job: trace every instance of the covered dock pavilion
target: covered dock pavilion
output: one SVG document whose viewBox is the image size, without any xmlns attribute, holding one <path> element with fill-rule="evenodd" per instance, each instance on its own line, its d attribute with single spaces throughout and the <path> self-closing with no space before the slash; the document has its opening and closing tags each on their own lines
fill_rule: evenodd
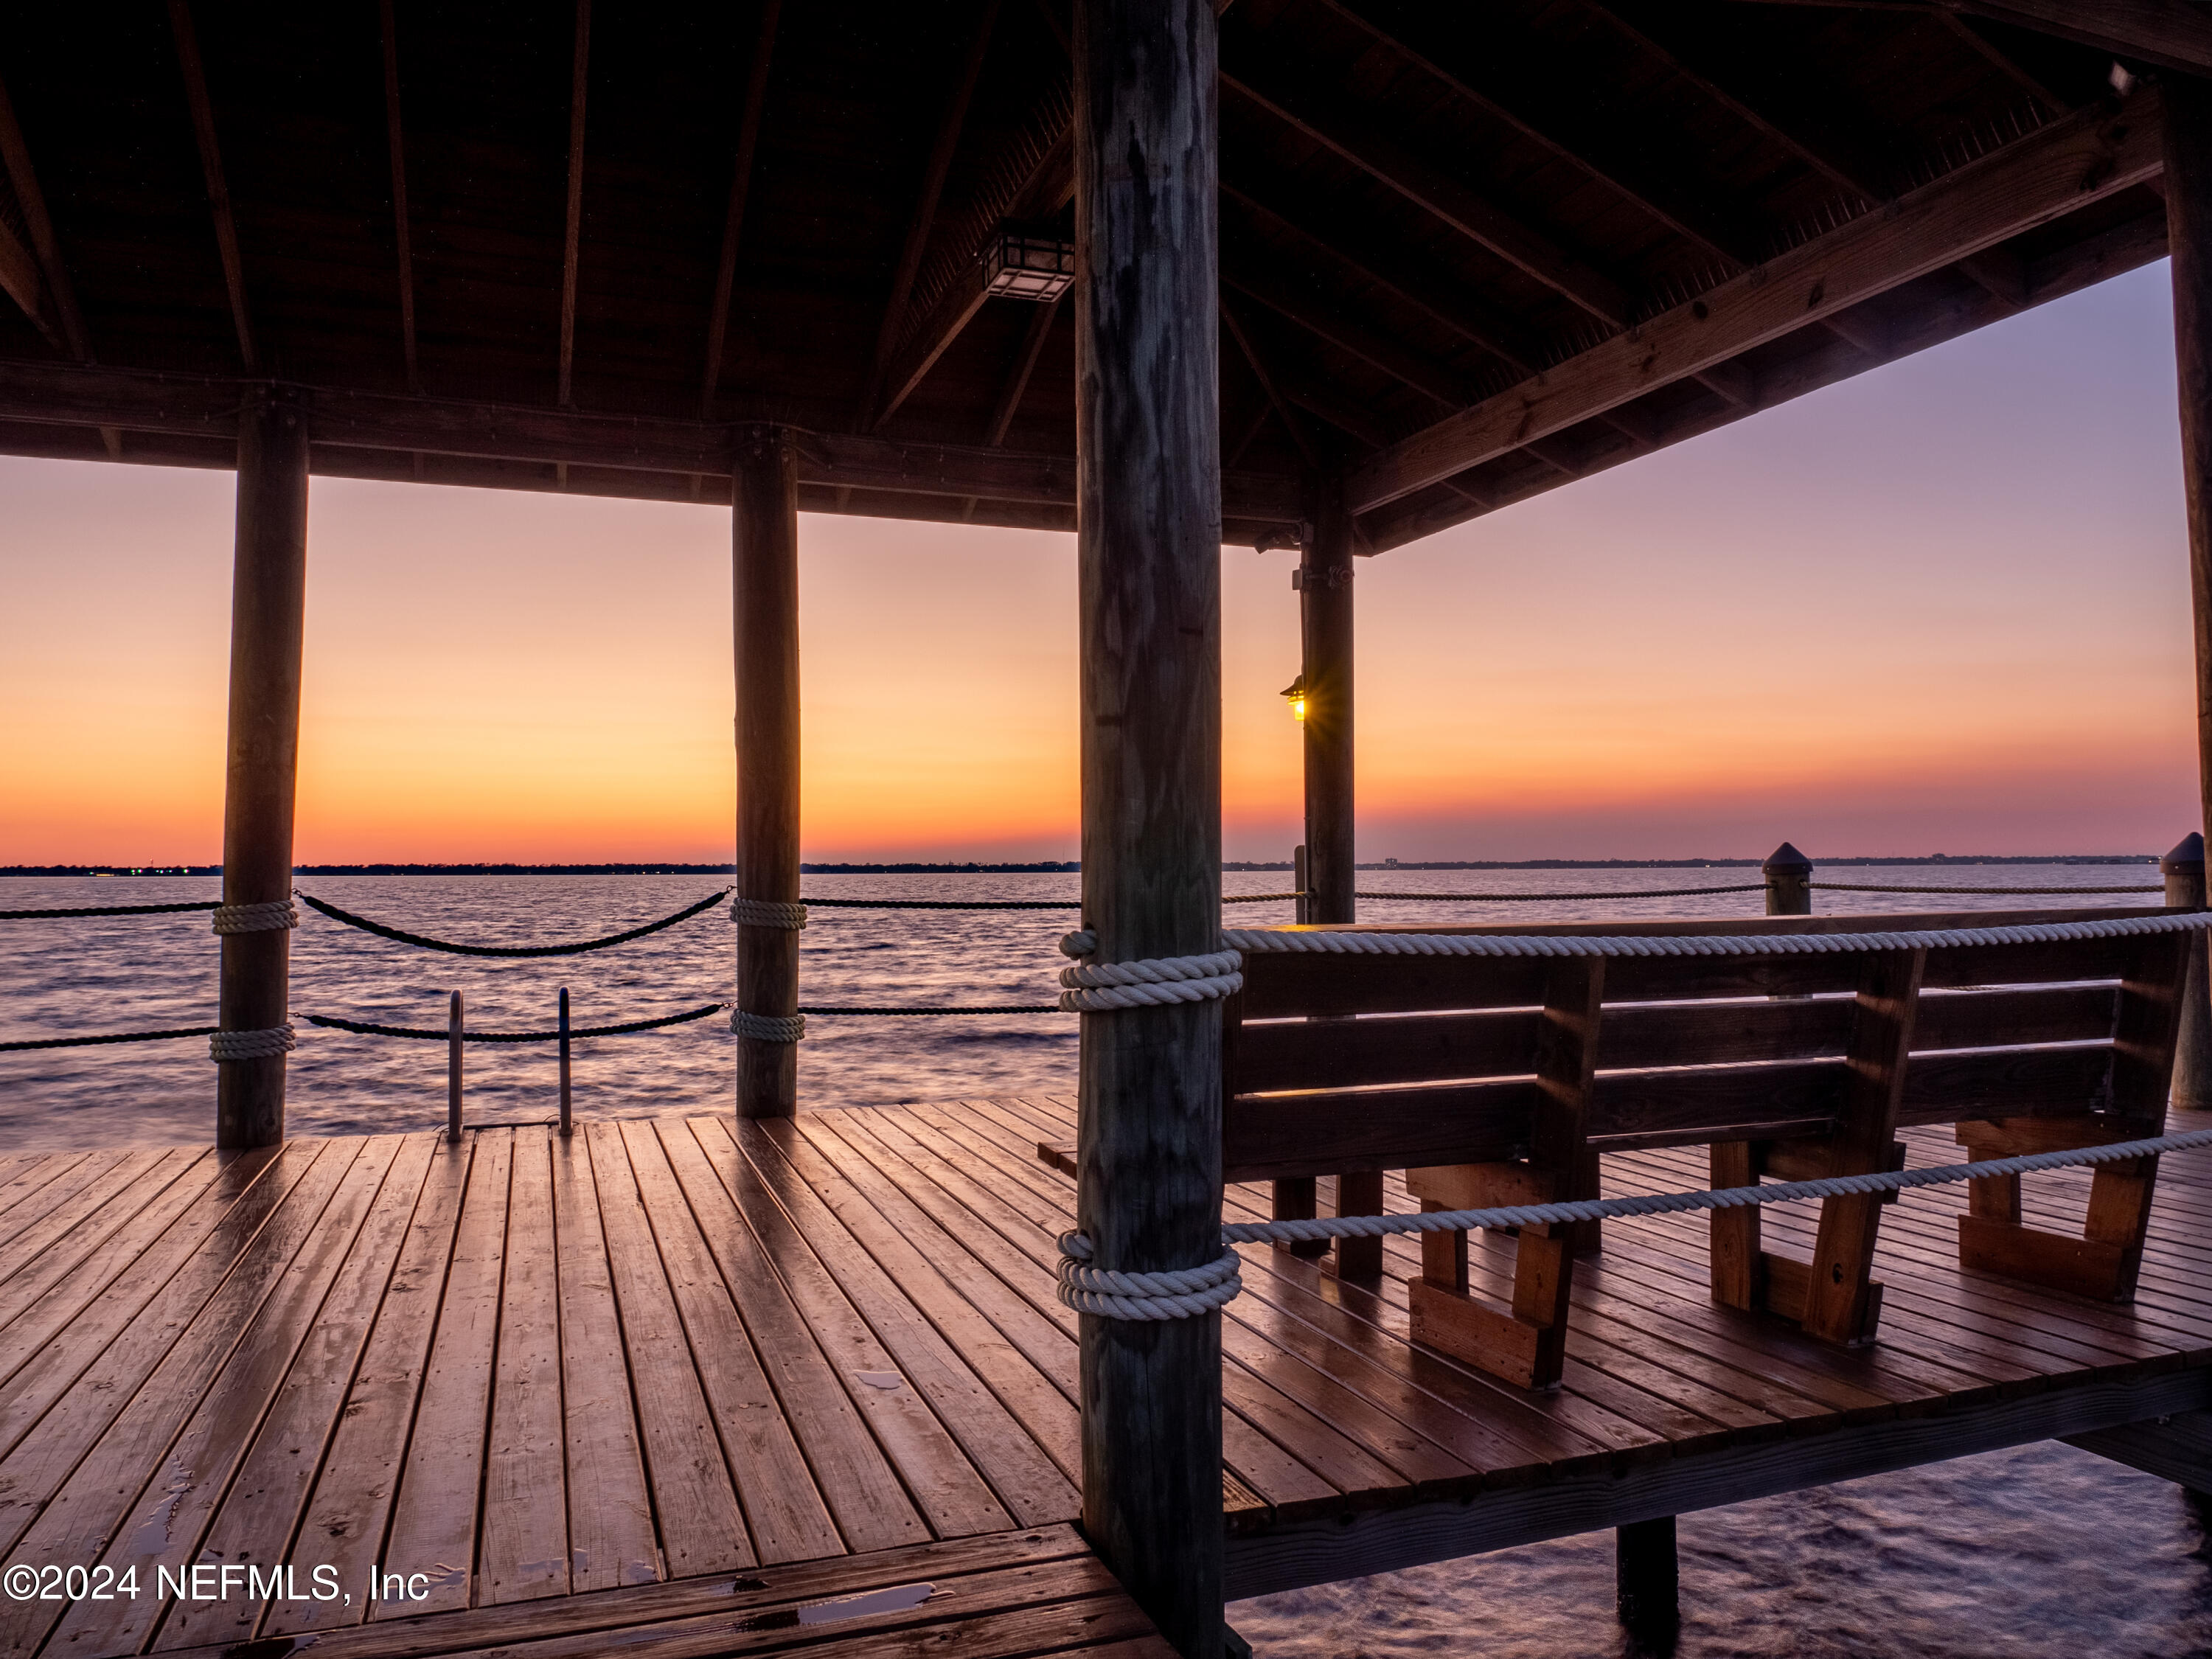
<svg viewBox="0 0 2212 1659">
<path fill-rule="evenodd" d="M 0 1178 L 0 1555 L 41 1565 L 355 1559 L 434 1582 L 422 1607 L 260 1601 L 222 1629 L 188 1600 L 0 1605 L 14 1651 L 591 1652 L 613 1641 L 690 1652 L 1218 1653 L 1223 1601 L 2057 1434 L 2211 1488 L 2212 1322 L 2200 1297 L 2202 1170 L 2172 1158 L 2134 1304 L 2010 1292 L 1891 1223 L 1881 1247 L 1893 1312 L 1880 1344 L 1844 1352 L 1702 1298 L 1698 1237 L 1635 1231 L 1579 1288 L 1564 1391 L 1516 1392 L 1409 1340 L 1400 1243 L 1371 1275 L 1250 1249 L 1251 1293 L 1230 1313 L 1146 1324 L 1069 1313 L 1049 1296 L 1052 1234 L 1078 1221 L 1104 1265 L 1139 1273 L 1203 1267 L 1221 1248 L 1219 1000 L 1085 1014 L 1074 1185 L 1025 1151 L 1070 1128 L 1048 1102 L 812 1115 L 797 1097 L 800 510 L 1073 529 L 1080 565 L 1085 925 L 1100 963 L 1205 957 L 1219 945 L 1218 559 L 1224 544 L 1301 549 L 1310 920 L 1352 923 L 1352 601 L 1358 562 L 2172 253 L 2201 710 L 2212 715 L 2212 22 L 2185 0 L 1929 0 L 1929 4 L 1533 0 L 1455 11 L 1401 0 L 1006 0 L 722 9 L 228 8 L 175 1 L 126 13 L 46 7 L 16 21 L 0 70 L 0 452 L 237 470 L 239 484 L 214 1146 L 12 1162 Z M 732 521 L 738 755 L 737 1114 L 615 1133 L 285 1140 L 286 947 L 310 477 L 322 474 L 729 504 Z M 1677 1153 L 1607 1169 L 1611 1188 L 1698 1183 Z"/>
</svg>

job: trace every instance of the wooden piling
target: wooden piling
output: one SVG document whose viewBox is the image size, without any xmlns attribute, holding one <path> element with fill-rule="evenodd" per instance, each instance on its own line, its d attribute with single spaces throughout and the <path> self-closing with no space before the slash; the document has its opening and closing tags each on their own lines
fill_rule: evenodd
<svg viewBox="0 0 2212 1659">
<path fill-rule="evenodd" d="M 1356 921 L 1354 827 L 1353 661 L 1354 650 L 1352 522 L 1339 478 L 1318 481 L 1312 488 L 1311 527 L 1299 573 L 1306 714 L 1303 722 L 1304 800 L 1309 891 L 1306 919 L 1318 924 L 1348 924 Z"/>
<path fill-rule="evenodd" d="M 564 1137 L 572 1134 L 570 1003 L 568 988 L 563 987 L 559 989 L 557 1015 L 558 1042 L 558 1132 Z"/>
<path fill-rule="evenodd" d="M 1619 1619 L 1634 1635 L 1662 1638 L 1679 1625 L 1679 1575 L 1676 1518 L 1668 1515 L 1616 1528 L 1616 1604 Z"/>
<path fill-rule="evenodd" d="M 1075 18 L 1079 545 L 1085 920 L 1103 963 L 1210 953 L 1218 945 L 1220 499 L 1217 383 L 1216 32 L 1210 0 L 1076 0 Z M 1170 1642 L 1190 1659 L 1217 1659 L 1224 1645 L 1219 1314 L 1152 1322 L 1082 1318 L 1080 1367 L 1085 1534 Z M 1220 1006 L 1210 1000 L 1084 1015 L 1081 1030 L 1079 1217 L 1101 1267 L 1137 1272 L 1198 1267 L 1220 1255 Z"/>
<path fill-rule="evenodd" d="M 225 906 L 278 902 L 290 896 L 305 598 L 308 445 L 306 412 L 295 400 L 269 388 L 250 392 L 240 410 L 228 725 L 222 889 Z M 223 1031 L 266 1030 L 288 1023 L 289 932 L 278 928 L 222 936 L 217 1024 Z M 282 1053 L 217 1065 L 216 1140 L 221 1148 L 270 1146 L 283 1139 L 286 1060 Z"/>
<path fill-rule="evenodd" d="M 463 1123 L 465 1021 L 463 993 L 457 989 L 450 993 L 448 1020 L 448 1119 L 447 1136 L 448 1142 L 458 1142 L 461 1137 Z"/>
<path fill-rule="evenodd" d="M 799 898 L 799 702 L 796 453 L 787 430 L 766 426 L 746 428 L 738 434 L 733 458 L 733 583 L 738 767 L 737 893 L 745 899 L 794 904 Z M 756 1016 L 793 1017 L 798 1006 L 799 929 L 746 924 L 736 927 L 738 1006 Z M 788 1117 L 796 1112 L 796 1044 L 740 1035 L 736 1038 L 737 1112 L 741 1118 Z"/>
<path fill-rule="evenodd" d="M 2196 76 L 2168 76 L 2160 81 L 2165 119 L 2163 185 L 2169 249 L 2195 649 L 2197 725 L 2200 762 L 2200 800 L 2206 826 L 2212 826 L 2212 85 Z"/>
<path fill-rule="evenodd" d="M 2172 1104 L 2184 1109 L 2201 1109 L 2212 1104 L 2212 1005 L 2208 1000 L 2207 947 L 2204 933 L 2191 934 L 2189 944 L 2190 964 L 2185 986 L 2171 1091 Z M 2166 906 L 2203 909 L 2207 906 L 2204 839 L 2200 833 L 2192 831 L 2160 860 Z"/>
<path fill-rule="evenodd" d="M 1813 912 L 1810 881 L 1814 869 L 1810 860 L 1786 840 L 1765 860 L 1761 869 L 1766 885 L 1766 914 L 1770 915 L 1810 915 Z"/>
</svg>

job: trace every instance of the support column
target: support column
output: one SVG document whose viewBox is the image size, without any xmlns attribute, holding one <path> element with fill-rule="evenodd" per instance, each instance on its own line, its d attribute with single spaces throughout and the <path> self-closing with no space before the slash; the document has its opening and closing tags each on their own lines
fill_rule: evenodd
<svg viewBox="0 0 2212 1659">
<path fill-rule="evenodd" d="M 1218 949 L 1220 855 L 1220 516 L 1217 370 L 1216 33 L 1210 0 L 1077 0 L 1074 18 L 1079 573 L 1085 926 L 1096 932 L 1097 963 L 1206 954 Z M 1214 1659 L 1224 1650 L 1219 1314 L 1151 1322 L 1082 1317 L 1079 1369 L 1085 1535 L 1179 1653 Z M 1079 1066 L 1079 1220 L 1101 1267 L 1141 1272 L 1200 1268 L 1220 1255 L 1220 1009 L 1212 1000 L 1084 1015 Z"/>
<path fill-rule="evenodd" d="M 1322 925 L 1355 921 L 1353 678 L 1354 662 L 1352 521 L 1338 477 L 1322 480 L 1314 489 L 1310 533 L 1299 572 L 1306 714 L 1303 724 L 1305 832 L 1310 899 L 1306 919 Z"/>
<path fill-rule="evenodd" d="M 1790 843 L 1784 841 L 1765 860 L 1761 869 L 1766 885 L 1766 914 L 1770 915 L 1808 915 L 1812 914 L 1811 878 L 1814 869 L 1810 860 Z"/>
<path fill-rule="evenodd" d="M 2166 123 L 2164 182 L 2169 243 L 2195 651 L 2197 723 L 2200 764 L 2200 802 L 2203 824 L 2212 828 L 2212 84 L 2195 76 L 2172 76 L 2160 79 Z M 2185 1083 L 2193 1095 L 2212 1088 L 2212 1081 L 2194 1063 L 2205 1045 L 2189 1041 L 2192 1019 L 2201 1030 L 2206 1014 L 2207 981 L 2200 976 L 2192 989 L 2175 1081 L 2175 1099 L 2183 1103 Z"/>
<path fill-rule="evenodd" d="M 733 575 L 738 795 L 736 875 L 738 900 L 751 914 L 737 927 L 736 1100 L 739 1117 L 788 1117 L 795 1113 L 799 929 L 794 915 L 777 915 L 799 899 L 799 698 L 796 451 L 784 428 L 758 426 L 738 433 L 732 463 Z"/>
<path fill-rule="evenodd" d="M 2208 1000 L 2207 941 L 2202 932 L 2191 935 L 2169 1100 L 2178 1109 L 2201 1109 L 2212 1105 L 2212 1000 Z M 2204 842 L 2202 834 L 2192 831 L 2160 860 L 2166 906 L 2203 909 L 2208 906 Z"/>
<path fill-rule="evenodd" d="M 222 900 L 225 908 L 281 904 L 290 898 L 305 598 L 308 454 L 307 412 L 298 402 L 266 388 L 250 390 L 240 410 L 224 818 Z M 279 925 L 222 935 L 218 1024 L 223 1033 L 272 1031 L 289 1024 L 289 929 Z M 282 1050 L 217 1063 L 216 1141 L 221 1148 L 274 1145 L 283 1139 L 286 1060 Z"/>
</svg>

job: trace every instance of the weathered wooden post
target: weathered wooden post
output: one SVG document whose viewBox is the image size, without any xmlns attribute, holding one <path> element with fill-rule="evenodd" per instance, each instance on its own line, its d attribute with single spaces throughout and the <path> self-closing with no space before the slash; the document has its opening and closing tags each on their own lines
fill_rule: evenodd
<svg viewBox="0 0 2212 1659">
<path fill-rule="evenodd" d="M 1616 1608 L 1620 1621 L 1636 1635 L 1663 1646 L 1665 1637 L 1680 1625 L 1676 1517 L 1670 1515 L 1616 1528 Z"/>
<path fill-rule="evenodd" d="M 796 1046 L 804 1025 L 797 1013 L 799 932 L 805 920 L 799 899 L 799 696 L 796 454 L 788 431 L 762 425 L 739 433 L 733 458 L 733 591 L 738 765 L 737 883 L 737 1009 L 731 1022 L 736 1036 L 738 1115 L 748 1118 L 789 1116 L 796 1112 Z"/>
<path fill-rule="evenodd" d="M 1218 951 L 1220 855 L 1220 513 L 1217 374 L 1216 31 L 1210 0 L 1077 0 L 1074 14 L 1079 587 L 1084 915 L 1099 964 L 1206 956 Z M 1080 1362 L 1085 1532 L 1181 1654 L 1214 1659 L 1224 1650 L 1219 1314 L 1147 1322 L 1082 1316 Z M 1220 1258 L 1220 1006 L 1211 994 L 1200 1000 L 1085 1013 L 1081 1030 L 1079 1213 L 1099 1267 L 1139 1273 L 1204 1268 Z"/>
<path fill-rule="evenodd" d="M 214 914 L 215 931 L 222 936 L 217 1032 L 210 1044 L 218 1068 L 216 1139 L 221 1148 L 273 1145 L 283 1139 L 286 1055 L 294 1044 L 289 1018 L 289 930 L 297 923 L 290 896 L 305 598 L 308 449 L 307 411 L 298 401 L 270 387 L 249 391 L 240 409 L 228 729 L 222 906 Z"/>
<path fill-rule="evenodd" d="M 2207 947 L 2204 933 L 2192 934 L 2170 1097 L 2174 1107 L 2201 1109 L 2212 1104 L 2212 1002 L 2208 1002 Z M 2202 909 L 2207 907 L 2205 853 L 2203 834 L 2192 831 L 2160 860 L 2166 906 Z"/>
<path fill-rule="evenodd" d="M 1766 914 L 1771 916 L 1812 915 L 1811 879 L 1814 867 L 1810 860 L 1790 843 L 1785 841 L 1765 860 L 1761 869 L 1766 885 Z"/>
<path fill-rule="evenodd" d="M 2201 804 L 2206 826 L 2212 826 L 2212 84 L 2193 76 L 2166 76 L 2160 82 L 2166 124 L 2163 183 L 2168 232 L 2194 635 Z M 2195 1104 L 2212 1089 L 2204 1043 L 2185 1022 L 2177 1061 L 2173 1097 L 2177 1103 Z M 2209 981 L 2200 976 L 2189 997 L 2185 1019 L 2203 1030 Z"/>
</svg>

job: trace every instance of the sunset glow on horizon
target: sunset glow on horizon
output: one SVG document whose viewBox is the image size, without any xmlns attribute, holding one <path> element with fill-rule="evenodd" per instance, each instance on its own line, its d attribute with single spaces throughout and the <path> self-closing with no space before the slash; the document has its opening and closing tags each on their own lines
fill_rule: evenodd
<svg viewBox="0 0 2212 1659">
<path fill-rule="evenodd" d="M 2159 852 L 2197 819 L 2187 579 L 2165 265 L 2161 264 L 1358 566 L 1359 855 L 1368 859 L 1758 856 L 1785 837 L 1819 855 Z M 726 860 L 733 832 L 727 509 L 316 478 L 313 486 L 297 855 L 302 862 Z M 1074 539 L 1065 535 L 811 515 L 801 520 L 805 857 L 817 860 L 1072 858 L 1078 848 Z M 6 699 L 0 862 L 210 863 L 219 856 L 233 482 L 228 473 L 0 459 L 1 693 Z M 1299 836 L 1299 733 L 1278 694 L 1298 668 L 1293 552 L 1224 550 L 1224 851 L 1232 859 L 1282 859 Z"/>
</svg>

